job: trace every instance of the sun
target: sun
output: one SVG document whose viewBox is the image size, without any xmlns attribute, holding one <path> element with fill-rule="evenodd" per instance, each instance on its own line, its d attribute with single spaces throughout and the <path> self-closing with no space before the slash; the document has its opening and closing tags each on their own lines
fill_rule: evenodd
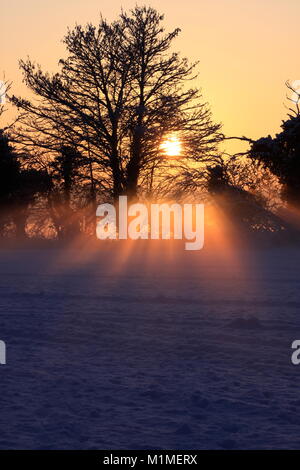
<svg viewBox="0 0 300 470">
<path fill-rule="evenodd" d="M 180 140 L 179 139 L 176 135 L 172 134 L 172 135 L 167 136 L 163 142 L 160 147 L 162 149 L 166 157 L 179 157 L 181 154 L 182 149 Z"/>
</svg>

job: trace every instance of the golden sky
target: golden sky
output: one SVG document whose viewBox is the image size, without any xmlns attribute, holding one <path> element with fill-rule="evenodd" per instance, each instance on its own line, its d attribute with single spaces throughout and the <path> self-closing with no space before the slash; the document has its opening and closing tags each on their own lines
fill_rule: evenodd
<svg viewBox="0 0 300 470">
<path fill-rule="evenodd" d="M 284 107 L 286 93 L 285 80 L 300 80 L 299 54 L 298 50 L 299 34 L 300 0 L 150 0 L 146 1 L 116 0 L 1 0 L 0 56 L 1 60 L 0 73 L 13 82 L 13 93 L 26 96 L 26 88 L 22 82 L 22 77 L 18 69 L 18 59 L 29 56 L 49 71 L 56 71 L 58 59 L 64 56 L 64 47 L 61 41 L 68 27 L 72 27 L 76 23 L 97 22 L 100 12 L 109 20 L 115 19 L 121 8 L 128 9 L 137 4 L 149 4 L 165 14 L 165 24 L 167 29 L 172 29 L 178 26 L 183 30 L 173 47 L 192 60 L 200 60 L 199 70 L 200 74 L 197 85 L 201 87 L 205 98 L 211 104 L 214 120 L 224 124 L 223 131 L 228 135 L 244 135 L 254 138 L 277 132 L 286 112 Z M 9 111 L 6 118 L 12 117 Z"/>
</svg>

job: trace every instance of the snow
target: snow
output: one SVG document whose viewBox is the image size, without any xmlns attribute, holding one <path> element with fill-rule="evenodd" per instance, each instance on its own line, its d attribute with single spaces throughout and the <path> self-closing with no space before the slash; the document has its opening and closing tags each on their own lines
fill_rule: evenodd
<svg viewBox="0 0 300 470">
<path fill-rule="evenodd" d="M 137 241 L 128 249 L 108 245 L 103 250 L 21 249 L 0 251 L 0 304 L 1 322 L 0 339 L 7 343 L 7 364 L 0 366 L 1 407 L 0 422 L 0 449 L 263 449 L 300 448 L 299 390 L 299 369 L 291 363 L 291 343 L 300 337 L 300 250 L 287 247 L 238 251 L 234 256 L 202 251 L 198 253 L 167 249 L 163 242 L 155 249 L 148 250 Z"/>
</svg>

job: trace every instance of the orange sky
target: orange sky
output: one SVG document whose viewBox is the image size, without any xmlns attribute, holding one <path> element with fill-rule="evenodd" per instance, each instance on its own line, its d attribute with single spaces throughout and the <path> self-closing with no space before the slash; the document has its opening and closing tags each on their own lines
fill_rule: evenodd
<svg viewBox="0 0 300 470">
<path fill-rule="evenodd" d="M 281 121 L 287 115 L 284 106 L 286 91 L 284 83 L 288 78 L 292 81 L 300 79 L 298 51 L 300 7 L 300 0 L 163 0 L 159 1 L 113 0 L 106 1 L 90 0 L 1 0 L 0 55 L 1 59 L 0 74 L 5 73 L 7 79 L 12 80 L 14 93 L 26 95 L 26 89 L 22 82 L 22 78 L 18 68 L 18 59 L 29 56 L 51 72 L 56 70 L 58 59 L 64 55 L 64 48 L 61 42 L 68 26 L 72 27 L 76 23 L 97 22 L 100 12 L 109 20 L 115 19 L 121 7 L 125 9 L 144 3 L 154 6 L 165 14 L 165 25 L 169 29 L 179 26 L 182 31 L 174 47 L 192 60 L 200 59 L 198 86 L 202 87 L 205 99 L 209 101 L 215 120 L 223 122 L 224 126 L 223 130 L 228 135 L 244 135 L 254 138 L 278 131 Z M 11 118 L 11 113 L 7 113 L 7 118 Z M 241 147 L 231 147 L 231 151 Z"/>
</svg>

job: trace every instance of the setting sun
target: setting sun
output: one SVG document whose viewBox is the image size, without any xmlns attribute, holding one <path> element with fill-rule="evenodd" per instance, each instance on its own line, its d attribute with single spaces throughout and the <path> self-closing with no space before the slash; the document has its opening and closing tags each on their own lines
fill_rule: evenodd
<svg viewBox="0 0 300 470">
<path fill-rule="evenodd" d="M 179 139 L 176 135 L 169 135 L 164 141 L 161 145 L 160 147 L 163 151 L 166 156 L 171 157 L 176 157 L 180 156 L 182 148 L 181 147 L 181 143 Z"/>
</svg>

